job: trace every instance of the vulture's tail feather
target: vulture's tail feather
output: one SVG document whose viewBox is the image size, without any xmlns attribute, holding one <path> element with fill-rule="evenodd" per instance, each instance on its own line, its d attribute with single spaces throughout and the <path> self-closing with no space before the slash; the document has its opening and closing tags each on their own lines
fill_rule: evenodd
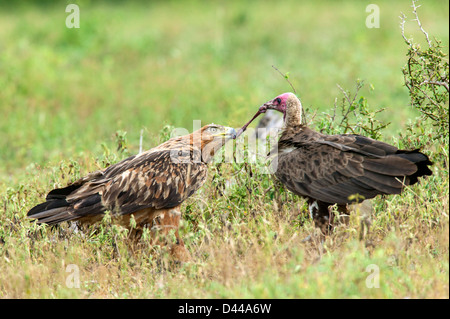
<svg viewBox="0 0 450 319">
<path fill-rule="evenodd" d="M 416 150 L 409 151 L 401 150 L 397 151 L 397 155 L 409 161 L 414 163 L 417 167 L 416 172 L 408 176 L 411 185 L 412 185 L 418 182 L 418 178 L 424 176 L 428 176 L 432 175 L 432 172 L 428 166 L 434 165 L 429 159 L 428 156 L 420 152 L 417 148 Z"/>
</svg>

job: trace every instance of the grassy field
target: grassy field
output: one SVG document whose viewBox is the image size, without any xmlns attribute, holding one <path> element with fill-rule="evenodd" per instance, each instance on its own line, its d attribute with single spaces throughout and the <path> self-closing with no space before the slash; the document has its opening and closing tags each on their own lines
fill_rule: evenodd
<svg viewBox="0 0 450 319">
<path fill-rule="evenodd" d="M 406 190 L 402 196 L 389 196 L 372 200 L 371 230 L 360 240 L 361 222 L 368 218 L 366 210 L 356 211 L 348 226 L 340 228 L 322 243 L 301 241 L 315 231 L 303 200 L 283 191 L 276 192 L 270 177 L 255 173 L 254 168 L 231 165 L 211 166 L 207 184 L 183 205 L 182 236 L 195 261 L 181 265 L 172 265 L 165 254 L 143 242 L 139 250 L 129 251 L 124 229 L 104 224 L 96 234 L 75 232 L 67 225 L 55 229 L 35 225 L 25 218 L 27 210 L 42 201 L 48 191 L 137 152 L 142 129 L 144 149 L 154 147 L 166 137 L 165 126 L 192 128 L 192 120 L 240 127 L 252 116 L 260 104 L 292 88 L 271 66 L 288 73 L 310 119 L 332 109 L 336 98 L 343 99 L 337 84 L 351 91 L 359 78 L 367 83 L 358 94 L 366 98 L 372 109 L 387 108 L 378 118 L 392 123 L 382 131 L 381 140 L 403 146 L 399 135 L 408 123 L 417 121 L 419 113 L 411 108 L 401 69 L 406 63 L 407 48 L 401 35 L 399 14 L 407 14 L 406 35 L 425 46 L 425 39 L 413 19 L 409 1 L 377 1 L 380 11 L 380 28 L 366 28 L 366 7 L 370 1 L 282 1 L 213 1 L 109 2 L 79 1 L 81 20 L 79 29 L 66 29 L 66 1 L 36 4 L 30 0 L 16 5 L 0 4 L 0 220 L 0 298 L 403 298 L 449 298 L 448 145 L 439 145 L 432 130 L 424 130 L 425 151 L 435 162 L 432 177 Z M 448 54 L 448 1 L 422 1 L 419 11 L 422 24 L 429 34 L 441 40 Z M 77 265 L 81 283 L 80 288 L 69 287 L 67 265 Z M 379 275 L 378 287 L 369 287 L 373 266 Z M 225 188 L 227 179 L 235 182 L 231 188 Z M 126 149 L 117 149 L 118 142 L 124 142 Z"/>
</svg>

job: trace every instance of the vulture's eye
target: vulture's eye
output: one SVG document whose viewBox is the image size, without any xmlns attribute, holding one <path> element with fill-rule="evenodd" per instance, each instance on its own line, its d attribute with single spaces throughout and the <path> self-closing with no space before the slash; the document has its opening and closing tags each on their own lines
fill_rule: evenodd
<svg viewBox="0 0 450 319">
<path fill-rule="evenodd" d="M 276 102 L 279 104 L 281 104 L 281 98 L 276 98 Z"/>
</svg>

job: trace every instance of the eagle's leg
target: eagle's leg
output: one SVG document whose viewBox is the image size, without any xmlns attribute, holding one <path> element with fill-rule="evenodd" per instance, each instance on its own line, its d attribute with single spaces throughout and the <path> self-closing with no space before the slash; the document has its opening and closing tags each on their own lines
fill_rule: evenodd
<svg viewBox="0 0 450 319">
<path fill-rule="evenodd" d="M 140 241 L 143 232 L 141 227 L 137 227 L 135 228 L 131 228 L 129 232 L 128 237 L 132 243 L 137 243 Z"/>
<path fill-rule="evenodd" d="M 159 234 L 157 241 L 159 241 L 159 244 L 168 244 L 170 248 L 170 252 L 172 256 L 175 259 L 179 261 L 186 261 L 190 259 L 189 253 L 185 247 L 184 243 L 179 234 L 179 225 L 181 217 L 181 213 L 178 205 L 177 207 L 167 210 L 163 214 L 158 216 L 154 221 L 154 225 L 151 230 L 158 230 Z M 171 242 L 168 234 L 173 230 L 175 230 L 174 233 L 176 241 L 175 243 Z"/>
<path fill-rule="evenodd" d="M 334 214 L 330 206 L 332 204 L 322 202 L 317 200 L 308 199 L 309 211 L 311 217 L 315 223 L 315 226 L 319 228 L 323 234 L 328 235 L 332 231 L 333 227 Z"/>
</svg>

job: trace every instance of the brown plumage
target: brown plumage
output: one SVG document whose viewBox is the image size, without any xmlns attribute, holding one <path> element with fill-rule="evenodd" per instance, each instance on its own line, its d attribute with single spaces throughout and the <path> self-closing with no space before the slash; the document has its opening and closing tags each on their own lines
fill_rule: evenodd
<svg viewBox="0 0 450 319">
<path fill-rule="evenodd" d="M 272 163 L 275 176 L 292 192 L 308 199 L 310 213 L 318 226 L 327 231 L 331 228 L 333 216 L 330 206 L 336 204 L 341 212 L 347 212 L 346 205 L 352 203 L 372 198 L 380 194 L 400 194 L 405 186 L 417 183 L 419 177 L 433 174 L 428 166 L 432 164 L 426 155 L 416 150 L 400 150 L 393 146 L 364 136 L 351 134 L 335 135 L 328 135 L 317 132 L 301 124 L 301 118 L 302 110 L 300 101 L 293 93 L 285 93 L 262 105 L 254 118 L 268 109 L 276 109 L 284 114 L 285 124 L 279 140 L 276 159 Z M 239 136 L 250 122 L 238 132 Z"/>
<path fill-rule="evenodd" d="M 45 202 L 34 207 L 27 213 L 28 217 L 37 219 L 37 223 L 45 223 L 51 225 L 67 221 L 78 221 L 84 224 L 92 224 L 101 220 L 108 210 L 114 221 L 126 227 L 130 227 L 130 219 L 133 214 L 137 226 L 134 232 L 146 227 L 166 233 L 175 228 L 178 245 L 184 246 L 178 234 L 178 226 L 181 215 L 180 208 L 181 203 L 197 191 L 205 182 L 207 174 L 207 164 L 228 139 L 236 137 L 234 129 L 218 125 L 210 124 L 189 135 L 174 138 L 154 148 L 142 153 L 128 158 L 103 170 L 94 172 L 61 189 L 55 189 L 48 193 Z"/>
</svg>

